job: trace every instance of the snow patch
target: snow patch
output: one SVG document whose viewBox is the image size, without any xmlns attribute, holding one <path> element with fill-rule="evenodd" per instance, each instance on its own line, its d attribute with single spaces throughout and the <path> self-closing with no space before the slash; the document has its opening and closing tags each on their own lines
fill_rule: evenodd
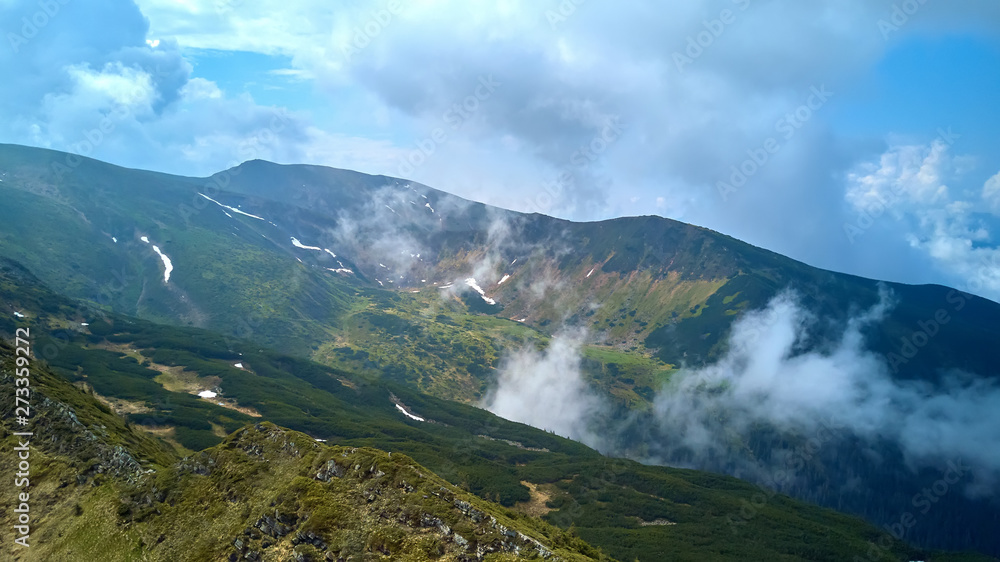
<svg viewBox="0 0 1000 562">
<path fill-rule="evenodd" d="M 147 244 L 149 244 L 149 240 L 147 236 L 143 236 L 139 239 L 143 242 Z"/>
<path fill-rule="evenodd" d="M 318 247 L 310 246 L 305 245 L 296 238 L 291 236 L 291 241 L 293 245 L 298 248 L 309 250 L 318 251 L 323 251 L 323 249 Z"/>
<path fill-rule="evenodd" d="M 164 264 L 165 269 L 164 274 L 164 279 L 165 283 L 168 283 L 172 272 L 174 268 L 171 259 L 167 256 L 160 250 L 158 246 L 153 245 L 153 249 L 160 257 Z"/>
<path fill-rule="evenodd" d="M 237 208 L 225 205 L 199 192 L 199 195 L 208 200 L 218 205 L 223 208 L 234 212 L 240 214 L 259 220 L 269 222 L 265 219 L 261 217 L 245 212 Z M 232 218 L 231 215 L 226 214 Z"/>
<path fill-rule="evenodd" d="M 591 270 L 590 271 L 586 276 L 588 278 L 593 274 L 596 269 L 596 267 Z"/>
<path fill-rule="evenodd" d="M 495 305 L 497 303 L 494 299 L 487 297 L 484 290 L 479 286 L 474 278 L 469 278 L 465 280 L 466 285 L 470 287 L 474 290 L 480 294 L 481 298 L 486 302 L 491 305 Z"/>
<path fill-rule="evenodd" d="M 244 367 L 242 363 L 237 363 L 233 366 L 239 369 L 244 369 Z"/>
<path fill-rule="evenodd" d="M 118 239 L 116 237 L 112 237 L 113 242 L 117 244 L 118 243 Z"/>
<path fill-rule="evenodd" d="M 426 203 L 425 206 L 427 208 L 433 213 L 435 213 L 435 211 L 432 206 L 428 203 Z"/>
<path fill-rule="evenodd" d="M 326 268 L 327 270 L 335 273 L 348 274 L 353 274 L 353 271 L 351 269 L 343 268 L 336 268 L 338 269 L 330 268 Z"/>
<path fill-rule="evenodd" d="M 328 249 L 324 249 L 324 251 L 336 259 L 337 257 L 337 255 L 335 253 Z"/>
<path fill-rule="evenodd" d="M 205 390 L 198 393 L 198 396 L 202 398 L 213 398 L 217 397 L 218 394 L 212 391 Z"/>
<path fill-rule="evenodd" d="M 27 317 L 23 314 L 19 312 L 14 312 L 14 316 L 18 318 L 24 318 Z"/>
<path fill-rule="evenodd" d="M 498 286 L 503 284 L 504 282 L 510 278 L 510 275 L 504 275 L 500 281 L 498 282 Z"/>
<path fill-rule="evenodd" d="M 407 412 L 400 404 L 395 404 L 396 408 L 407 417 L 416 421 L 425 422 L 425 419 Z"/>
</svg>

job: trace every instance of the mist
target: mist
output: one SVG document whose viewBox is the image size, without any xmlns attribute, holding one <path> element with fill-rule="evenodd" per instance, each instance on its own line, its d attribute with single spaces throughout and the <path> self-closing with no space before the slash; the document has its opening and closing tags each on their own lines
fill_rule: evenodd
<svg viewBox="0 0 1000 562">
<path fill-rule="evenodd" d="M 600 445 L 601 440 L 591 428 L 591 420 L 604 414 L 607 405 L 584 380 L 581 368 L 581 349 L 587 334 L 581 330 L 563 332 L 554 336 L 546 350 L 538 351 L 531 345 L 506 357 L 498 373 L 497 386 L 485 396 L 480 406 L 503 418 L 527 424 L 596 447 Z"/>
<path fill-rule="evenodd" d="M 878 304 L 846 321 L 839 338 L 818 350 L 804 351 L 806 329 L 820 321 L 803 308 L 794 293 L 785 292 L 772 299 L 765 309 L 748 313 L 734 324 L 724 358 L 706 367 L 679 372 L 657 396 L 653 406 L 656 422 L 675 439 L 664 448 L 686 447 L 698 460 L 723 452 L 732 436 L 747 436 L 753 428 L 765 423 L 783 432 L 809 436 L 833 428 L 868 440 L 885 439 L 898 445 L 911 469 L 959 460 L 979 468 L 975 486 L 966 491 L 973 495 L 986 493 L 1000 471 L 1000 388 L 995 383 L 960 372 L 947 373 L 944 384 L 936 387 L 924 382 L 894 380 L 885 357 L 866 348 L 862 330 L 883 320 L 893 304 L 891 295 L 883 290 Z"/>
<path fill-rule="evenodd" d="M 816 317 L 804 308 L 795 292 L 784 292 L 773 298 L 764 309 L 749 312 L 734 323 L 723 358 L 705 367 L 679 370 L 655 396 L 650 412 L 616 418 L 610 400 L 588 385 L 581 369 L 581 351 L 587 336 L 583 331 L 564 332 L 554 337 L 545 351 L 526 348 L 511 355 L 500 371 L 496 387 L 481 405 L 497 415 L 573 438 L 608 454 L 636 457 L 635 451 L 642 450 L 642 462 L 725 471 L 750 480 L 764 482 L 789 459 L 789 450 L 775 450 L 761 459 L 745 453 L 744 445 L 763 427 L 803 441 L 819 436 L 848 436 L 878 451 L 877 443 L 893 443 L 901 452 L 909 470 L 938 467 L 952 460 L 973 467 L 974 477 L 965 482 L 964 492 L 971 497 L 994 495 L 1000 472 L 1000 387 L 994 382 L 962 372 L 944 373 L 943 384 L 894 380 L 887 358 L 866 348 L 864 330 L 881 322 L 894 305 L 892 295 L 883 289 L 877 304 L 850 317 L 828 342 L 809 341 L 809 329 L 829 320 Z M 624 451 L 618 448 L 623 434 L 647 436 L 650 441 Z"/>
</svg>

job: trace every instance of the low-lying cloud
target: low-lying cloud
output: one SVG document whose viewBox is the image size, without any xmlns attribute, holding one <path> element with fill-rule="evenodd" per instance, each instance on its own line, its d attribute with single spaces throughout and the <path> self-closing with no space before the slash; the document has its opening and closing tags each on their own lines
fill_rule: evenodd
<svg viewBox="0 0 1000 562">
<path fill-rule="evenodd" d="M 961 373 L 949 374 L 942 388 L 925 382 L 894 380 L 885 357 L 866 348 L 863 329 L 882 321 L 892 306 L 891 295 L 883 291 L 878 304 L 848 320 L 838 340 L 823 349 L 804 351 L 807 329 L 818 321 L 798 301 L 795 294 L 787 292 L 775 297 L 765 309 L 747 314 L 733 325 L 727 354 L 715 364 L 680 373 L 653 401 L 657 422 L 678 438 L 674 445 L 690 448 L 697 458 L 725 450 L 727 436 L 746 436 L 758 424 L 767 424 L 783 432 L 814 435 L 825 426 L 837 427 L 867 440 L 888 440 L 897 444 L 911 467 L 926 466 L 956 457 L 987 470 L 978 481 L 1000 472 L 1000 388 L 991 381 Z"/>
<path fill-rule="evenodd" d="M 948 373 L 941 385 L 893 379 L 886 357 L 867 348 L 863 332 L 882 321 L 893 306 L 892 295 L 884 290 L 878 303 L 848 319 L 834 339 L 817 345 L 807 334 L 823 320 L 807 311 L 793 292 L 785 292 L 772 299 L 764 309 L 748 313 L 734 323 L 725 355 L 714 364 L 680 371 L 658 392 L 649 415 L 633 415 L 627 421 L 609 422 L 610 402 L 588 386 L 581 372 L 582 332 L 557 336 L 543 353 L 530 349 L 515 353 L 500 374 L 497 388 L 482 405 L 497 415 L 569 436 L 610 454 L 626 454 L 615 449 L 614 435 L 658 435 L 656 442 L 642 443 L 646 462 L 719 469 L 750 479 L 766 480 L 789 454 L 777 449 L 765 460 L 741 453 L 758 430 L 771 429 L 794 438 L 822 435 L 829 441 L 831 429 L 875 446 L 885 442 L 896 444 L 910 469 L 933 467 L 958 459 L 974 468 L 975 476 L 965 490 L 971 496 L 992 495 L 1000 472 L 1000 388 L 991 380 L 960 372 Z"/>
<path fill-rule="evenodd" d="M 528 347 L 509 356 L 499 371 L 497 385 L 482 401 L 481 406 L 501 417 L 534 426 L 597 447 L 601 440 L 590 428 L 593 419 L 602 415 L 606 409 L 604 402 L 589 386 L 583 378 L 581 367 L 581 348 L 585 339 L 585 331 L 568 331 L 555 336 L 545 350 L 541 351 Z"/>
</svg>

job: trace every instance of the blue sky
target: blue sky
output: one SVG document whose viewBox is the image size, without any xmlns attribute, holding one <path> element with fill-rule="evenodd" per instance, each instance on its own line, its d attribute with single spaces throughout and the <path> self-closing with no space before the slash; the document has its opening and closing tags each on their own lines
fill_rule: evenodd
<svg viewBox="0 0 1000 562">
<path fill-rule="evenodd" d="M 506 0 L 479 4 L 447 0 L 392 2 L 287 0 L 279 4 L 253 0 L 112 0 L 93 7 L 72 2 L 40 17 L 36 1 L 0 0 L 5 45 L 0 46 L 0 67 L 19 79 L 0 87 L 0 141 L 78 151 L 115 163 L 188 175 L 206 175 L 253 157 L 288 163 L 322 164 L 409 178 L 465 197 L 522 211 L 537 211 L 581 221 L 651 213 L 706 226 L 821 267 L 896 281 L 945 283 L 1000 300 L 1000 142 L 996 133 L 1000 124 L 1000 5 L 993 1 L 751 0 L 610 3 L 593 0 Z M 118 109 L 115 130 L 93 148 L 83 141 L 102 116 Z M 747 162 L 771 138 L 777 149 L 762 166 Z M 742 165 L 753 171 L 738 188 L 722 189 Z M 890 34 L 883 33 L 896 7 L 910 12 Z M 572 179 L 556 192 L 540 197 L 557 177 Z M 830 91 L 830 99 L 811 97 L 815 91 Z M 26 28 L 24 18 L 45 24 Z"/>
</svg>

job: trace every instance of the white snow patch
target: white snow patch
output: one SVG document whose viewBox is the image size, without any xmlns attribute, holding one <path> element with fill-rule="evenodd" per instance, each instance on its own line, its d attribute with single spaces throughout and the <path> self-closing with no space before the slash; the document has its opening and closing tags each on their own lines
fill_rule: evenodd
<svg viewBox="0 0 1000 562">
<path fill-rule="evenodd" d="M 378 264 L 378 265 L 383 268 L 388 269 L 388 267 L 381 263 Z"/>
<path fill-rule="evenodd" d="M 117 244 L 118 243 L 118 239 L 116 237 L 112 237 L 113 242 Z"/>
<path fill-rule="evenodd" d="M 416 421 L 425 422 L 425 419 L 407 412 L 403 407 L 396 403 L 396 408 L 401 412 L 407 417 Z"/>
<path fill-rule="evenodd" d="M 596 269 L 597 268 L 593 268 L 587 275 L 586 277 L 588 278 L 593 274 Z"/>
<path fill-rule="evenodd" d="M 14 316 L 18 318 L 24 318 L 27 317 L 23 314 L 19 312 L 14 312 Z"/>
<path fill-rule="evenodd" d="M 376 280 L 379 284 L 379 285 L 384 287 L 384 283 L 381 281 L 377 279 Z"/>
<path fill-rule="evenodd" d="M 334 258 L 337 258 L 337 256 L 335 253 L 328 249 L 325 249 L 323 250 Z"/>
<path fill-rule="evenodd" d="M 143 236 L 139 239 L 143 242 L 147 244 L 149 244 L 149 240 L 147 236 Z"/>
<path fill-rule="evenodd" d="M 497 303 L 494 299 L 487 297 L 484 290 L 479 286 L 474 278 L 469 278 L 465 280 L 466 285 L 470 287 L 474 290 L 480 294 L 484 301 L 491 305 L 495 305 Z"/>
<path fill-rule="evenodd" d="M 395 214 L 397 214 L 395 210 L 391 207 L 387 205 L 384 205 L 385 207 Z"/>
<path fill-rule="evenodd" d="M 199 192 L 199 195 L 208 200 L 216 204 L 225 209 L 259 220 L 266 221 L 266 219 L 243 211 L 238 208 L 232 207 L 221 203 Z"/>
<path fill-rule="evenodd" d="M 165 269 L 164 274 L 164 279 L 165 283 L 168 283 L 172 272 L 174 268 L 171 259 L 167 256 L 160 250 L 158 246 L 153 245 L 153 249 L 160 257 L 164 264 Z"/>
<path fill-rule="evenodd" d="M 83 327 L 87 327 L 91 324 L 87 323 L 81 323 L 80 325 Z"/>
<path fill-rule="evenodd" d="M 500 281 L 498 282 L 498 286 L 502 284 L 511 277 L 509 276 L 511 275 L 504 275 Z"/>
<path fill-rule="evenodd" d="M 519 320 L 518 321 L 518 322 L 522 322 L 522 323 L 526 321 L 527 319 L 528 318 L 523 318 Z"/>
<path fill-rule="evenodd" d="M 433 213 L 435 213 L 435 211 L 432 206 L 428 203 L 426 203 L 425 206 L 427 208 Z"/>
<path fill-rule="evenodd" d="M 515 259 L 511 262 L 511 265 L 513 265 L 519 260 Z"/>
<path fill-rule="evenodd" d="M 317 251 L 323 251 L 323 249 L 318 247 L 310 246 L 305 245 L 296 238 L 291 236 L 291 241 L 293 245 L 298 248 Z"/>
<path fill-rule="evenodd" d="M 217 397 L 217 393 L 216 393 L 212 391 L 205 390 L 198 393 L 198 396 L 202 398 L 213 398 Z"/>
<path fill-rule="evenodd" d="M 335 268 L 326 268 L 327 270 L 335 273 L 352 274 L 354 273 L 351 269 L 343 268 L 333 269 Z"/>
<path fill-rule="evenodd" d="M 233 366 L 239 369 L 244 369 L 244 367 L 242 363 L 237 363 Z"/>
</svg>

